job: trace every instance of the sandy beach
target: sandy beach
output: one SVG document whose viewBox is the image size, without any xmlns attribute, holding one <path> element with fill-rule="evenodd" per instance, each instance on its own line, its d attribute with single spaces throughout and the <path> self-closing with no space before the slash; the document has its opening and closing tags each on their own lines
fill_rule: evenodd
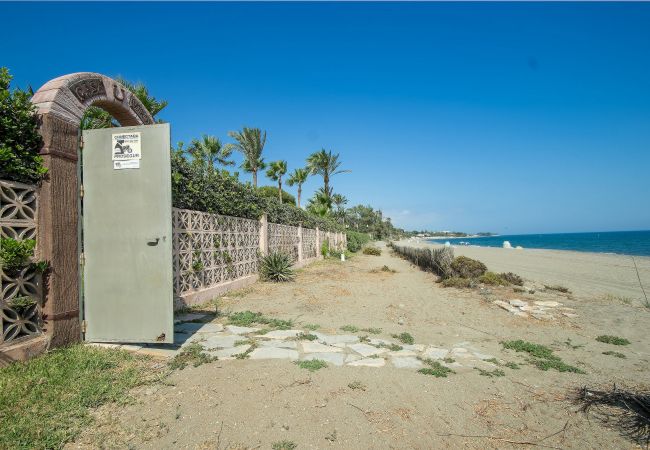
<svg viewBox="0 0 650 450">
<path fill-rule="evenodd" d="M 425 272 L 395 254 L 382 243 L 375 244 L 383 250 L 381 256 L 356 255 L 346 262 L 335 260 L 320 261 L 300 270 L 295 283 L 258 283 L 242 291 L 229 293 L 219 300 L 220 313 L 205 326 L 228 323 L 228 313 L 247 310 L 258 311 L 269 317 L 292 320 L 294 328 L 336 336 L 345 334 L 397 343 L 396 334 L 410 333 L 416 345 L 454 370 L 444 379 L 419 373 L 413 368 L 399 368 L 390 352 L 378 355 L 379 368 L 330 365 L 313 373 L 286 359 L 224 359 L 174 372 L 163 383 L 134 391 L 132 402 L 125 406 L 111 404 L 96 411 L 97 422 L 66 448 L 146 448 L 229 449 L 271 448 L 274 443 L 289 441 L 299 448 L 473 448 L 526 448 L 537 446 L 552 448 L 637 448 L 616 430 L 581 412 L 571 397 L 583 386 L 611 388 L 612 384 L 635 389 L 650 387 L 650 348 L 647 337 L 650 309 L 618 298 L 604 298 L 606 292 L 637 297 L 628 260 L 623 257 L 542 251 L 460 248 L 456 252 L 482 259 L 492 270 L 511 270 L 524 276 L 527 285 L 562 282 L 576 291 L 568 294 L 542 289 L 533 294 L 515 292 L 512 286 L 483 289 L 443 288 L 432 273 Z M 550 348 L 560 359 L 585 373 L 539 369 L 527 354 L 504 348 L 503 341 L 524 340 Z M 531 316 L 513 314 L 498 306 L 498 302 L 513 301 L 552 304 L 553 320 L 538 320 Z M 600 342 L 595 338 L 606 333 L 629 339 L 630 345 L 618 346 Z M 642 260 L 644 279 L 648 279 L 648 260 Z M 264 346 L 265 337 L 248 336 Z M 331 346 L 330 352 L 352 351 Z M 312 344 L 298 343 L 298 350 Z"/>
<path fill-rule="evenodd" d="M 491 247 L 467 246 L 458 246 L 453 246 L 455 255 L 462 255 L 482 261 L 494 272 L 514 272 L 525 278 L 551 285 L 559 284 L 567 287 L 580 296 L 600 298 L 609 294 L 630 298 L 636 303 L 640 303 L 643 296 L 631 256 L 599 253 L 580 252 L 557 250 L 525 249 L 508 249 Z M 634 257 L 646 294 L 650 295 L 650 257 Z M 420 247 L 438 247 L 444 245 L 444 241 L 439 244 L 420 240 L 404 240 L 399 244 Z"/>
</svg>

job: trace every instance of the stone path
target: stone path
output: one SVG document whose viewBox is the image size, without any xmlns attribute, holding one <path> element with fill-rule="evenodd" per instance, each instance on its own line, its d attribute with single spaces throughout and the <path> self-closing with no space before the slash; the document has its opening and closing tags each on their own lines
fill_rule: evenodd
<svg viewBox="0 0 650 450">
<path fill-rule="evenodd" d="M 578 316 L 573 308 L 565 307 L 560 302 L 554 301 L 533 301 L 532 304 L 522 300 L 514 299 L 507 302 L 502 300 L 497 300 L 492 303 L 516 316 L 525 318 L 532 317 L 538 320 L 553 320 L 559 315 L 570 318 L 574 318 Z"/>
<path fill-rule="evenodd" d="M 333 366 L 372 367 L 391 366 L 402 369 L 419 369 L 427 366 L 422 359 L 432 359 L 457 372 L 470 371 L 476 368 L 487 370 L 494 369 L 496 365 L 486 360 L 494 360 L 492 355 L 482 353 L 467 342 L 461 342 L 449 348 L 442 348 L 430 345 L 418 344 L 403 344 L 397 341 L 377 338 L 364 338 L 350 334 L 330 334 L 300 329 L 270 331 L 260 334 L 260 328 L 229 325 L 213 322 L 197 322 L 210 319 L 209 315 L 192 314 L 180 316 L 175 325 L 175 345 L 144 345 L 88 344 L 103 347 L 119 348 L 156 357 L 164 357 L 171 358 L 193 343 L 201 345 L 206 353 L 220 360 L 232 360 L 243 357 L 254 360 L 267 359 L 276 359 L 293 361 L 310 360 L 321 360 Z"/>
</svg>

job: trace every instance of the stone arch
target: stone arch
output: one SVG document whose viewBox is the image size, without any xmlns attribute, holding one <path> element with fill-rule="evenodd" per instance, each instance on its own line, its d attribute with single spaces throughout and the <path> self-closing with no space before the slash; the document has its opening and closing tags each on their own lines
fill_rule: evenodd
<svg viewBox="0 0 650 450">
<path fill-rule="evenodd" d="M 43 309 L 45 332 L 51 346 L 57 346 L 80 340 L 78 251 L 79 185 L 78 172 L 79 126 L 84 113 L 90 106 L 97 106 L 107 111 L 123 126 L 131 126 L 154 123 L 153 118 L 137 97 L 115 80 L 97 73 L 84 72 L 71 74 L 56 78 L 46 83 L 34 94 L 32 101 L 37 109 L 43 143 L 40 153 L 48 172 L 40 188 L 37 229 L 38 237 L 38 257 L 50 263 Z"/>
</svg>

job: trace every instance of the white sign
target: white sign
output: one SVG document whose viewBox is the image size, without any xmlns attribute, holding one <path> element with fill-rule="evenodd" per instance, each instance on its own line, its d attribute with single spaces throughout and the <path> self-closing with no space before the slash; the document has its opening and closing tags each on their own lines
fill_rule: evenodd
<svg viewBox="0 0 650 450">
<path fill-rule="evenodd" d="M 112 134 L 112 161 L 141 160 L 141 132 L 134 132 L 130 133 Z"/>
<path fill-rule="evenodd" d="M 113 161 L 113 166 L 115 170 L 126 169 L 139 169 L 140 167 L 140 160 L 136 159 L 134 160 Z"/>
</svg>

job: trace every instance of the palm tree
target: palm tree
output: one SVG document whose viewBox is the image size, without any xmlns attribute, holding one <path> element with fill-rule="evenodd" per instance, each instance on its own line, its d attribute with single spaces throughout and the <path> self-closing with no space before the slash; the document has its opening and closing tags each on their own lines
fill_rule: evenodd
<svg viewBox="0 0 650 450">
<path fill-rule="evenodd" d="M 257 172 L 265 168 L 265 164 L 262 157 L 262 153 L 266 140 L 266 131 L 262 132 L 259 128 L 251 128 L 243 127 L 242 131 L 238 132 L 232 131 L 227 134 L 237 142 L 229 144 L 242 153 L 244 157 L 244 161 L 241 166 L 246 171 L 252 173 L 253 177 L 253 185 L 257 188 Z"/>
<path fill-rule="evenodd" d="M 317 174 L 323 176 L 324 187 L 323 185 L 324 193 L 331 196 L 331 190 L 329 184 L 331 177 L 337 174 L 350 172 L 350 170 L 339 170 L 341 163 L 338 159 L 340 154 L 332 154 L 332 151 L 325 151 L 325 149 L 321 149 L 321 150 L 310 155 L 307 159 L 307 165 L 312 174 Z"/>
<path fill-rule="evenodd" d="M 188 151 L 194 160 L 206 169 L 208 173 L 213 173 L 216 163 L 225 166 L 235 165 L 234 161 L 228 159 L 231 155 L 233 150 L 232 146 L 225 145 L 216 137 L 207 135 L 203 135 L 201 140 L 196 139 L 192 140 L 191 144 Z"/>
<path fill-rule="evenodd" d="M 280 203 L 282 203 L 282 176 L 286 174 L 287 170 L 287 162 L 283 160 L 280 160 L 271 162 L 267 171 L 266 174 L 270 179 L 278 182 L 278 191 L 279 195 Z"/>
<path fill-rule="evenodd" d="M 121 77 L 115 79 L 125 88 L 133 93 L 140 101 L 155 120 L 160 123 L 160 119 L 156 120 L 156 115 L 169 104 L 164 100 L 158 100 L 149 94 L 148 88 L 141 82 L 133 83 Z M 120 126 L 118 122 L 114 120 L 110 113 L 99 107 L 91 106 L 85 112 L 80 124 L 80 129 L 92 129 L 116 127 Z"/>
<path fill-rule="evenodd" d="M 337 216 L 341 219 L 343 224 L 345 224 L 345 210 L 344 206 L 348 201 L 346 197 L 341 194 L 335 194 L 331 197 L 332 199 L 332 203 L 336 206 L 337 210 Z"/>
<path fill-rule="evenodd" d="M 324 217 L 329 216 L 332 208 L 332 194 L 331 190 L 326 192 L 324 188 L 319 188 L 315 193 L 313 197 L 309 200 L 307 208 L 308 211 L 319 216 Z"/>
<path fill-rule="evenodd" d="M 309 170 L 305 168 L 296 168 L 292 173 L 286 183 L 290 186 L 297 185 L 297 207 L 300 208 L 301 196 L 302 190 L 302 186 L 306 181 L 310 174 Z"/>
</svg>

